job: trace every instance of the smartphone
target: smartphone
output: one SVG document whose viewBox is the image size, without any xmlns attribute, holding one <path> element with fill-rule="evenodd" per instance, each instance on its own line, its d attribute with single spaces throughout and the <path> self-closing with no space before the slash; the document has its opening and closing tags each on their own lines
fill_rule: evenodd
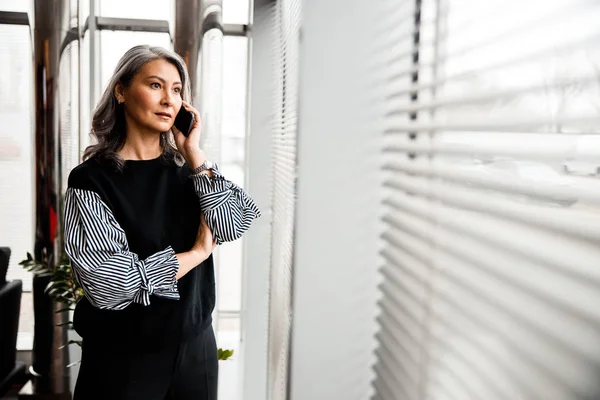
<svg viewBox="0 0 600 400">
<path fill-rule="evenodd" d="M 181 107 L 176 117 L 174 122 L 174 126 L 179 130 L 187 137 L 191 131 L 194 120 L 194 114 L 188 111 L 182 106 Z"/>
</svg>

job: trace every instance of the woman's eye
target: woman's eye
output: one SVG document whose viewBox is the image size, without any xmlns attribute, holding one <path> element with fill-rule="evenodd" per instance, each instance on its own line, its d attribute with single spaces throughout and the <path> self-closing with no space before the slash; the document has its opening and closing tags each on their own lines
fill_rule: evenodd
<svg viewBox="0 0 600 400">
<path fill-rule="evenodd" d="M 160 88 L 160 84 L 156 82 L 152 83 L 149 85 L 153 88 L 158 89 Z"/>
<path fill-rule="evenodd" d="M 176 88 L 174 89 L 175 93 L 179 93 L 177 94 L 181 93 L 181 88 Z"/>
</svg>

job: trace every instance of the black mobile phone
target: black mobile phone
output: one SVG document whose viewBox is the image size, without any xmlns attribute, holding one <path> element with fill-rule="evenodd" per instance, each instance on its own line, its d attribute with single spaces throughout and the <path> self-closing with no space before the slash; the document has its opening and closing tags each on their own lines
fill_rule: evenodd
<svg viewBox="0 0 600 400">
<path fill-rule="evenodd" d="M 174 126 L 178 129 L 187 137 L 192 128 L 194 121 L 194 114 L 188 111 L 182 106 L 181 107 L 176 117 L 174 122 Z"/>
</svg>

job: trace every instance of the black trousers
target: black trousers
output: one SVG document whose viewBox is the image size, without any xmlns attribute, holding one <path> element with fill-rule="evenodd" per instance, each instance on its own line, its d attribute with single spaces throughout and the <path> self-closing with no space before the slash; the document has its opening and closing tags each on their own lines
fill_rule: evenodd
<svg viewBox="0 0 600 400">
<path fill-rule="evenodd" d="M 213 400 L 217 400 L 218 365 L 217 348 L 213 329 L 210 325 L 203 333 L 187 341 L 160 351 L 133 355 L 108 351 L 104 349 L 97 349 L 83 343 L 81 364 L 73 400 Z"/>
</svg>

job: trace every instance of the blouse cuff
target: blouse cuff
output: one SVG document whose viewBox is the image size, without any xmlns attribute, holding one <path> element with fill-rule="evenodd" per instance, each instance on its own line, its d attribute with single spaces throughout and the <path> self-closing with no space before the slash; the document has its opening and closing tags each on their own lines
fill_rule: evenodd
<svg viewBox="0 0 600 400">
<path fill-rule="evenodd" d="M 193 179 L 195 190 L 199 197 L 201 209 L 204 211 L 210 211 L 218 208 L 227 202 L 232 195 L 233 183 L 227 180 L 217 171 L 213 171 L 214 175 L 212 178 L 206 174 L 201 174 L 193 175 L 192 179 Z"/>
<path fill-rule="evenodd" d="M 164 250 L 156 253 L 144 260 L 136 262 L 137 267 L 141 278 L 141 285 L 140 289 L 134 298 L 134 301 L 147 306 L 150 304 L 150 295 L 177 300 L 180 298 L 177 285 L 176 274 L 179 268 L 179 264 L 171 245 Z"/>
<path fill-rule="evenodd" d="M 216 243 L 230 242 L 240 238 L 244 232 L 248 230 L 252 221 L 260 216 L 260 211 L 252 199 L 243 189 L 227 179 L 215 167 L 212 178 L 206 174 L 192 175 L 195 190 L 199 198 L 200 206 L 203 211 Z"/>
</svg>

